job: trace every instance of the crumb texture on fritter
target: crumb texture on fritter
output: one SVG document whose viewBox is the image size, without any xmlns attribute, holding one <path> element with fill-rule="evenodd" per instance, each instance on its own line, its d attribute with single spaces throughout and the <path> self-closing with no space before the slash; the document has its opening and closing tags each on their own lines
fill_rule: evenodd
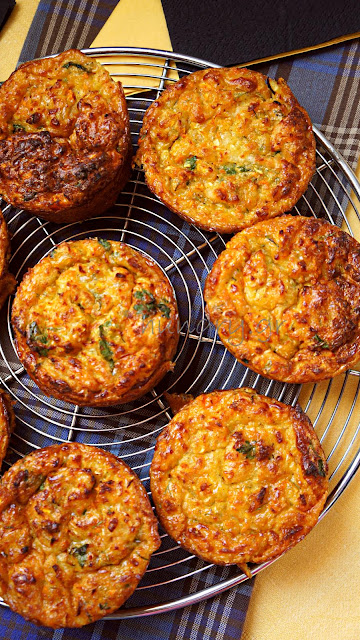
<svg viewBox="0 0 360 640">
<path fill-rule="evenodd" d="M 172 358 L 176 350 L 178 339 L 178 313 L 174 292 L 169 280 L 154 262 L 129 246 L 120 242 L 94 238 L 62 243 L 25 275 L 16 295 L 12 311 L 12 319 L 19 358 L 32 378 L 45 393 L 66 401 L 84 406 L 107 405 L 129 402 L 147 393 L 173 367 Z"/>
<path fill-rule="evenodd" d="M 151 467 L 151 491 L 161 523 L 169 534 L 190 552 L 210 562 L 222 565 L 230 564 L 259 563 L 276 557 L 302 539 L 316 523 L 326 500 L 328 488 L 326 459 L 311 423 L 299 407 L 293 408 L 275 400 L 257 394 L 254 390 L 243 388 L 201 395 L 177 413 L 158 439 Z"/>
<path fill-rule="evenodd" d="M 70 50 L 58 56 L 26 63 L 13 73 L 0 89 L 0 191 L 7 201 L 28 211 L 56 222 L 66 222 L 84 218 L 101 212 L 111 205 L 129 177 L 131 156 L 131 147 L 128 116 L 124 94 L 121 85 L 113 81 L 106 70 L 93 59 L 76 50 Z"/>
<path fill-rule="evenodd" d="M 326 379 L 346 371 L 360 359 L 360 244 L 341 229 L 321 219 L 286 215 L 270 221 L 265 221 L 241 232 L 231 239 L 226 248 L 216 261 L 207 279 L 204 293 L 207 314 L 216 327 L 221 340 L 236 358 L 261 375 L 284 382 L 299 383 Z"/>
<path fill-rule="evenodd" d="M 224 233 L 236 232 L 261 220 L 273 217 L 290 210 L 305 191 L 315 169 L 315 141 L 309 116 L 299 104 L 283 78 L 276 81 L 254 71 L 240 67 L 201 70 L 183 78 L 166 90 L 149 108 L 145 115 L 139 141 L 136 163 L 143 166 L 148 186 L 171 210 L 199 227 Z"/>
<path fill-rule="evenodd" d="M 0 482 L 0 594 L 12 609 L 33 623 L 51 627 L 80 627 L 117 610 L 133 592 L 146 569 L 151 555 L 160 545 L 157 524 L 144 488 L 135 473 L 118 458 L 100 449 L 75 443 L 46 447 L 26 456 L 7 471 Z"/>
</svg>

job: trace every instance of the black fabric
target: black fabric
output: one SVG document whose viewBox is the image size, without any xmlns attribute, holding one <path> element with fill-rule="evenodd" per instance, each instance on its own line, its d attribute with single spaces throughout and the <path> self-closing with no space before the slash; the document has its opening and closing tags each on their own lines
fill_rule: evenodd
<svg viewBox="0 0 360 640">
<path fill-rule="evenodd" d="M 0 0 L 0 30 L 2 29 L 11 13 L 15 5 L 15 0 Z"/>
<path fill-rule="evenodd" d="M 162 0 L 163 7 L 171 39 L 173 50 L 184 53 L 223 65 L 242 63 L 320 44 L 335 38 L 360 31 L 360 0 L 174 0 Z"/>
</svg>

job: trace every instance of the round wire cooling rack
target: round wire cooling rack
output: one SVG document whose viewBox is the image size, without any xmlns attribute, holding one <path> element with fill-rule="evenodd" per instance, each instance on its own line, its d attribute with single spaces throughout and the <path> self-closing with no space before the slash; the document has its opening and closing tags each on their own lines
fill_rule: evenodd
<svg viewBox="0 0 360 640">
<path fill-rule="evenodd" d="M 75 441 L 103 447 L 124 459 L 138 474 L 149 493 L 149 468 L 157 435 L 172 417 L 164 392 L 198 393 L 246 385 L 292 405 L 299 401 L 315 426 L 327 456 L 330 472 L 330 494 L 321 517 L 327 513 L 352 479 L 360 464 L 360 425 L 357 417 L 360 404 L 360 371 L 352 369 L 332 380 L 312 385 L 289 385 L 262 378 L 235 360 L 222 344 L 204 314 L 203 290 L 205 279 L 218 255 L 225 248 L 225 239 L 218 234 L 201 231 L 173 214 L 147 189 L 142 171 L 136 170 L 114 206 L 102 216 L 80 223 L 58 225 L 33 218 L 3 202 L 1 207 L 12 235 L 11 269 L 19 281 L 25 272 L 62 241 L 96 236 L 123 241 L 152 258 L 168 276 L 177 296 L 180 318 L 180 337 L 174 370 L 149 394 L 131 404 L 107 408 L 80 408 L 43 395 L 25 372 L 16 355 L 10 321 L 12 297 L 0 312 L 2 331 L 0 337 L 0 382 L 14 399 L 17 423 L 4 464 L 4 468 L 32 450 L 58 442 Z M 247 576 L 237 567 L 217 567 L 204 562 L 184 551 L 161 530 L 162 547 L 153 555 L 148 569 L 138 588 L 123 608 L 107 618 L 117 619 L 158 613 L 189 605 L 219 593 L 246 580 Z M 214 65 L 198 59 L 158 50 L 113 47 L 83 50 L 86 54 L 97 57 L 115 79 L 121 79 L 126 93 L 133 143 L 135 148 L 145 110 L 169 84 L 191 72 Z M 357 201 L 360 196 L 360 185 L 342 157 L 318 130 L 314 128 L 317 144 L 317 170 L 307 190 L 292 213 L 325 218 L 354 235 L 354 226 L 360 219 Z M 254 576 L 272 562 L 250 567 Z"/>
</svg>

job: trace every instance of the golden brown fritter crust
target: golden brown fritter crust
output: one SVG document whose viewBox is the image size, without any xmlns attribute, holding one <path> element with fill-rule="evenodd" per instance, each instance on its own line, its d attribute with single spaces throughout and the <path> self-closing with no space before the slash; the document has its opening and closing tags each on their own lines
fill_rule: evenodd
<svg viewBox="0 0 360 640">
<path fill-rule="evenodd" d="M 4 458 L 5 458 L 10 439 L 11 434 L 14 429 L 15 425 L 15 416 L 13 408 L 12 400 L 8 393 L 0 389 L 0 467 Z"/>
<path fill-rule="evenodd" d="M 146 569 L 151 555 L 160 545 L 157 524 L 144 488 L 135 473 L 124 463 L 113 455 L 95 447 L 74 443 L 42 448 L 14 464 L 4 475 L 0 484 L 0 594 L 12 609 L 33 623 L 53 627 L 80 627 L 117 610 L 133 592 Z"/>
<path fill-rule="evenodd" d="M 295 409 L 275 400 L 259 395 L 251 389 L 244 388 L 201 395 L 177 414 L 158 438 L 151 467 L 151 491 L 161 523 L 170 535 L 186 549 L 207 561 L 222 565 L 252 562 L 259 563 L 276 557 L 300 541 L 316 523 L 325 501 L 328 489 L 326 459 L 311 423 L 299 407 Z"/>
<path fill-rule="evenodd" d="M 315 169 L 315 141 L 309 116 L 299 104 L 283 79 L 273 80 L 257 72 L 239 67 L 198 71 L 184 78 L 166 90 L 150 107 L 145 115 L 139 141 L 136 163 L 143 166 L 148 186 L 169 208 L 188 221 L 202 228 L 223 233 L 233 233 L 264 219 L 271 218 L 290 210 L 305 191 Z"/>
<path fill-rule="evenodd" d="M 151 390 L 173 366 L 171 360 L 176 350 L 178 339 L 178 312 L 173 290 L 168 279 L 154 262 L 123 243 L 94 238 L 80 241 L 62 243 L 26 274 L 17 291 L 12 312 L 12 321 L 19 358 L 32 378 L 44 393 L 83 406 L 104 406 L 132 401 Z"/>
<path fill-rule="evenodd" d="M 8 270 L 8 265 L 10 257 L 10 241 L 9 234 L 6 222 L 1 211 L 0 212 L 0 307 L 2 306 L 9 295 L 15 290 L 16 284 L 16 279 Z"/>
<path fill-rule="evenodd" d="M 20 66 L 0 88 L 0 190 L 6 201 L 35 215 L 59 223 L 81 220 L 102 213 L 114 203 L 118 194 L 129 178 L 132 151 L 128 116 L 125 98 L 121 84 L 113 82 L 108 73 L 99 63 L 76 50 L 69 50 L 56 57 L 31 61 Z"/>
<path fill-rule="evenodd" d="M 256 372 L 267 377 L 289 383 L 302 383 L 330 378 L 347 370 L 360 359 L 360 244 L 340 229 L 323 220 L 289 215 L 269 221 L 264 221 L 236 235 L 216 261 L 207 279 L 204 293 L 207 314 L 217 328 L 221 340 L 234 356 Z"/>
</svg>

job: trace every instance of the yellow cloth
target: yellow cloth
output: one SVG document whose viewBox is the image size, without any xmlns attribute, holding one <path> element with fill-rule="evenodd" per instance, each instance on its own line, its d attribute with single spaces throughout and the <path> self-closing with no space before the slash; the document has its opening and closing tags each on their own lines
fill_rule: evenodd
<svg viewBox="0 0 360 640">
<path fill-rule="evenodd" d="M 39 0 L 16 0 L 16 4 L 6 24 L 0 33 L 0 45 L 1 49 L 0 64 L 0 80 L 4 81 L 15 68 L 19 58 L 24 41 L 39 3 Z"/>
<path fill-rule="evenodd" d="M 360 537 L 360 472 L 329 513 L 316 527 L 304 541 L 263 572 L 258 575 L 251 600 L 242 640 L 358 640 L 360 636 L 360 609 L 359 600 L 360 566 L 359 559 Z M 95 40 L 93 46 L 138 46 L 172 50 L 160 0 L 121 0 Z M 15 67 L 23 42 L 39 0 L 17 0 L 17 8 L 1 33 L 2 54 L 0 62 L 0 78 L 5 79 Z M 322 398 L 328 383 L 321 383 L 319 387 L 310 417 L 314 419 L 316 410 Z M 341 415 L 347 414 L 352 398 L 346 395 L 339 408 L 339 420 L 342 425 Z M 333 380 L 332 398 L 336 399 L 343 376 Z M 303 407 L 312 386 L 307 384 L 302 391 L 301 400 Z M 316 427 L 320 433 L 329 417 L 328 411 Z M 360 399 L 353 413 L 353 421 L 359 420 Z M 354 214 L 348 209 L 349 220 L 354 220 Z M 357 381 L 352 381 L 350 392 Z M 357 172 L 360 179 L 360 164 Z"/>
<path fill-rule="evenodd" d="M 360 476 L 359 472 L 344 494 L 325 517 L 308 536 L 305 540 L 258 576 L 256 580 L 241 640 L 358 640 L 360 633 L 359 583 L 360 515 Z"/>
<path fill-rule="evenodd" d="M 172 46 L 167 28 L 165 17 L 162 9 L 161 0 L 120 0 L 109 18 L 91 45 L 93 47 L 108 46 L 129 46 L 167 50 L 172 50 Z"/>
</svg>

